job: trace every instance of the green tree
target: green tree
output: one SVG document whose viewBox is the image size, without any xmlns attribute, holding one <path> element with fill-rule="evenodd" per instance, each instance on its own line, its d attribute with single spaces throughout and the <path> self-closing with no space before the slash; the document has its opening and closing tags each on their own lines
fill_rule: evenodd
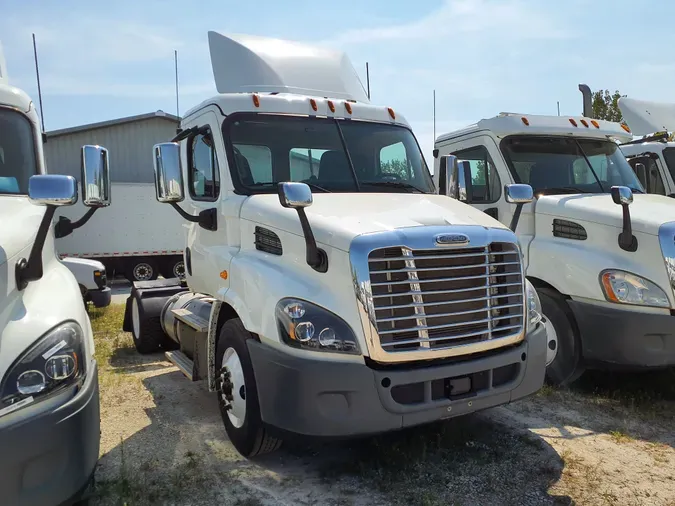
<svg viewBox="0 0 675 506">
<path fill-rule="evenodd" d="M 618 101 L 622 96 L 618 90 L 611 94 L 610 94 L 609 90 L 599 90 L 592 93 L 592 112 L 594 118 L 609 121 L 623 123 L 623 118 L 621 112 L 618 106 Z"/>
<path fill-rule="evenodd" d="M 381 163 L 380 169 L 383 174 L 390 174 L 398 176 L 400 179 L 407 180 L 409 177 L 408 172 L 408 168 L 406 160 L 400 159 L 393 159 L 386 162 Z"/>
</svg>

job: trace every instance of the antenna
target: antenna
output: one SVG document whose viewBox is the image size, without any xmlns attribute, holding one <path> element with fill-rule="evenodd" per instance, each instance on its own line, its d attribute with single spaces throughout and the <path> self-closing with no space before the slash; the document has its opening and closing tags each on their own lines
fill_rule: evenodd
<svg viewBox="0 0 675 506">
<path fill-rule="evenodd" d="M 366 69 L 367 87 L 367 95 L 369 100 L 371 98 L 370 93 L 370 89 L 369 70 L 369 64 L 370 63 L 366 62 Z"/>
<path fill-rule="evenodd" d="M 435 88 L 433 91 L 433 137 L 435 143 L 436 141 L 436 99 Z"/>
<path fill-rule="evenodd" d="M 37 81 L 38 93 L 39 102 L 40 108 L 40 113 L 42 130 L 43 138 L 45 133 L 43 104 L 42 99 L 40 81 L 39 72 L 38 59 L 36 45 L 36 40 L 34 32 L 32 35 L 33 44 L 35 64 Z"/>
<path fill-rule="evenodd" d="M 176 117 L 180 118 L 179 109 L 179 95 L 178 72 L 177 50 L 174 50 L 175 75 L 175 81 L 176 103 Z M 179 120 L 179 124 L 176 130 L 177 134 L 181 132 L 180 123 L 180 119 Z"/>
<path fill-rule="evenodd" d="M 560 103 L 558 100 L 557 105 L 557 113 L 559 117 L 560 115 Z"/>
</svg>

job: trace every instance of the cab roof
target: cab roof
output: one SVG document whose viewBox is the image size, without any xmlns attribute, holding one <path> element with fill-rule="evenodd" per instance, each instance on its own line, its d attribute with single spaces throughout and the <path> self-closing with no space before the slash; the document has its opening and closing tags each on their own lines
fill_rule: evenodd
<svg viewBox="0 0 675 506">
<path fill-rule="evenodd" d="M 490 131 L 499 138 L 515 134 L 528 135 L 566 135 L 580 137 L 610 139 L 624 142 L 629 141 L 634 137 L 621 124 L 607 121 L 581 117 L 536 115 L 516 113 L 501 113 L 495 117 L 481 120 L 463 129 L 441 135 L 436 139 L 436 143 L 442 142 L 482 131 Z"/>
<path fill-rule="evenodd" d="M 281 39 L 247 35 L 223 35 L 214 31 L 208 31 L 208 38 L 211 62 L 216 88 L 219 93 L 291 93 L 310 96 L 331 98 L 369 103 L 369 99 L 362 83 L 347 55 L 343 52 Z"/>
</svg>

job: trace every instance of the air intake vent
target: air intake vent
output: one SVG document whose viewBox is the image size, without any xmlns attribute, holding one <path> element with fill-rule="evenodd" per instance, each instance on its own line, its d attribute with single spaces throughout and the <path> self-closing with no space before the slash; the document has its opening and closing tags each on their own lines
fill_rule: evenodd
<svg viewBox="0 0 675 506">
<path fill-rule="evenodd" d="M 565 220 L 555 219 L 553 221 L 553 236 L 563 238 L 577 240 L 587 240 L 587 234 L 584 227 L 577 223 Z"/>
<path fill-rule="evenodd" d="M 255 245 L 257 250 L 276 255 L 282 255 L 282 245 L 280 239 L 276 233 L 268 229 L 256 226 L 255 229 Z"/>
</svg>

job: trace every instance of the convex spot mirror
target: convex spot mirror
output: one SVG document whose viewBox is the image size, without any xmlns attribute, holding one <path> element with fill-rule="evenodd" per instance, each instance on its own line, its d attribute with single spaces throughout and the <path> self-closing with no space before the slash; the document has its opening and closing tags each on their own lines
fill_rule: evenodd
<svg viewBox="0 0 675 506">
<path fill-rule="evenodd" d="M 524 204 L 532 202 L 534 199 L 533 190 L 531 186 L 526 184 L 509 184 L 504 186 L 505 194 L 505 198 L 506 202 L 516 204 Z"/>
<path fill-rule="evenodd" d="M 82 186 L 83 202 L 85 206 L 97 208 L 109 206 L 111 202 L 110 193 L 110 186 L 109 163 L 108 150 L 102 146 L 94 145 L 84 145 L 81 150 L 81 182 Z"/>
<path fill-rule="evenodd" d="M 180 156 L 180 150 L 179 143 L 175 142 L 164 143 L 156 144 L 153 149 L 153 159 L 156 193 L 156 197 L 159 202 L 164 203 L 178 203 L 184 201 L 184 187 Z"/>
<path fill-rule="evenodd" d="M 610 191 L 613 200 L 615 204 L 620 205 L 630 205 L 633 201 L 633 193 L 631 189 L 625 186 L 612 186 Z"/>
<path fill-rule="evenodd" d="M 310 188 L 307 184 L 299 182 L 285 182 L 283 183 L 279 183 L 278 192 L 281 205 L 286 208 L 291 208 L 295 209 L 309 207 L 313 202 L 313 196 Z"/>
</svg>

